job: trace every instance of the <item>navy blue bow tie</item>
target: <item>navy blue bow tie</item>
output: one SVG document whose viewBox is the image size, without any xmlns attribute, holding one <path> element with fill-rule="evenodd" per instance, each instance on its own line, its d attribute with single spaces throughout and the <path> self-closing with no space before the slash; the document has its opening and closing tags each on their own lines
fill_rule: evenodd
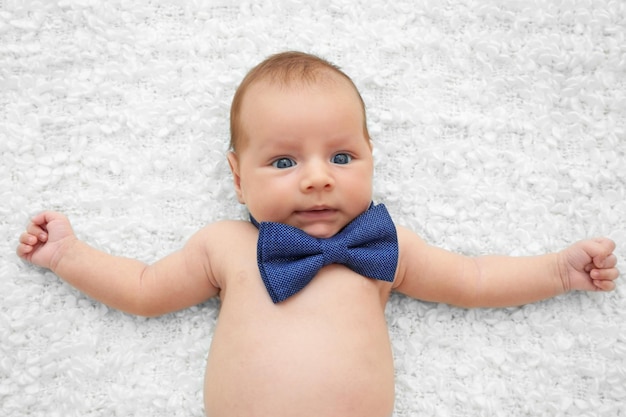
<svg viewBox="0 0 626 417">
<path fill-rule="evenodd" d="M 333 263 L 342 264 L 363 276 L 393 283 L 398 260 L 398 244 L 395 226 L 384 205 L 380 204 L 371 207 L 355 219 L 334 236 L 326 239 L 312 237 L 300 229 L 282 223 L 266 222 L 259 223 L 251 217 L 252 223 L 259 228 L 259 236 L 257 248 L 257 261 L 262 278 L 273 302 L 278 303 L 297 293 L 311 281 L 322 267 Z"/>
</svg>

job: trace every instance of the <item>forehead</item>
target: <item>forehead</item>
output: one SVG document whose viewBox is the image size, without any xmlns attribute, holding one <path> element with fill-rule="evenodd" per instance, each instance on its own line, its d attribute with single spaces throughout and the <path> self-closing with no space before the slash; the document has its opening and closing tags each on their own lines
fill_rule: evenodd
<svg viewBox="0 0 626 417">
<path fill-rule="evenodd" d="M 325 75 L 312 79 L 290 79 L 286 80 L 264 79 L 258 80 L 251 84 L 242 99 L 240 111 L 240 116 L 243 122 L 249 116 L 264 108 L 270 102 L 279 103 L 295 99 L 299 99 L 305 103 L 314 96 L 332 96 L 336 99 L 356 105 L 364 114 L 364 109 L 358 92 L 351 82 L 340 76 L 327 71 Z"/>
<path fill-rule="evenodd" d="M 242 102 L 241 115 L 242 128 L 250 134 L 261 126 L 266 127 L 287 124 L 300 128 L 315 128 L 314 121 L 327 123 L 348 120 L 359 124 L 363 124 L 363 110 L 357 95 L 351 86 L 346 83 L 323 83 L 300 85 L 280 85 L 269 83 L 260 83 L 252 87 Z"/>
<path fill-rule="evenodd" d="M 302 118 L 306 120 L 313 118 L 317 113 L 314 108 L 328 114 L 328 107 L 339 108 L 342 114 L 349 110 L 352 120 L 362 125 L 365 138 L 370 139 L 367 130 L 364 104 L 358 91 L 350 79 L 341 74 L 325 69 L 315 76 L 297 77 L 292 75 L 287 77 L 268 76 L 256 79 L 248 84 L 240 99 L 234 118 L 237 131 L 237 139 L 233 147 L 237 151 L 243 151 L 253 137 L 258 137 L 260 128 L 267 129 L 293 115 L 295 109 L 300 109 Z M 327 107 L 313 106 L 317 99 L 326 102 Z"/>
</svg>

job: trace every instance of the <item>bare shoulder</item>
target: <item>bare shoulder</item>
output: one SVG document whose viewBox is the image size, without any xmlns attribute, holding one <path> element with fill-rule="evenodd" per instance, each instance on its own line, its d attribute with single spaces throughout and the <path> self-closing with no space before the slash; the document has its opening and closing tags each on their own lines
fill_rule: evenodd
<svg viewBox="0 0 626 417">
<path fill-rule="evenodd" d="M 399 257 L 396 278 L 394 282 L 394 289 L 400 292 L 406 293 L 418 299 L 419 290 L 426 280 L 430 279 L 437 272 L 440 259 L 444 259 L 447 252 L 429 244 L 413 231 L 405 227 L 397 226 L 399 249 Z"/>
<path fill-rule="evenodd" d="M 398 238 L 400 260 L 401 262 L 403 257 L 413 258 L 416 255 L 420 254 L 421 251 L 428 251 L 429 246 L 420 236 L 413 231 L 403 226 L 396 225 L 396 227 Z"/>
<path fill-rule="evenodd" d="M 408 275 L 410 277 L 414 275 L 413 271 L 416 269 L 416 262 L 418 262 L 422 255 L 422 253 L 426 244 L 415 232 L 403 226 L 396 225 L 398 239 L 399 253 L 397 271 L 393 286 L 396 290 L 401 289 Z"/>
<path fill-rule="evenodd" d="M 255 259 L 256 243 L 258 239 L 258 229 L 250 223 L 245 221 L 228 220 L 209 224 L 198 231 L 187 242 L 183 250 L 188 264 L 196 265 L 216 288 L 224 288 L 224 278 L 229 276 L 235 266 L 242 264 L 242 260 Z"/>
<path fill-rule="evenodd" d="M 427 301 L 446 302 L 452 301 L 459 291 L 459 280 L 462 276 L 467 258 L 463 256 L 429 244 L 409 229 L 398 227 L 399 255 L 399 262 L 393 289 L 414 298 Z"/>
<path fill-rule="evenodd" d="M 399 243 L 400 245 L 405 244 L 425 243 L 415 232 L 411 230 L 406 227 L 400 225 L 396 225 L 396 228 L 398 236 Z"/>
</svg>

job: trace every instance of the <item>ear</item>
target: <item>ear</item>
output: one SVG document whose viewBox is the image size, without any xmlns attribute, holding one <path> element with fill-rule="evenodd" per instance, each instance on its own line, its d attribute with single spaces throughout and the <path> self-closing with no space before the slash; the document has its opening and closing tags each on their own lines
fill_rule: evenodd
<svg viewBox="0 0 626 417">
<path fill-rule="evenodd" d="M 238 159 L 236 153 L 232 151 L 228 153 L 227 157 L 230 168 L 233 175 L 234 185 L 235 191 L 236 191 L 239 203 L 246 204 L 243 196 L 243 192 L 241 186 L 241 178 Z"/>
</svg>

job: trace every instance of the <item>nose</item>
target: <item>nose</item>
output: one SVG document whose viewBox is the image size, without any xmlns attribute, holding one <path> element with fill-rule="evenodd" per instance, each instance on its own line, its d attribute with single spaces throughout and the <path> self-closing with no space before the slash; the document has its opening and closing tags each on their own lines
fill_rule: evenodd
<svg viewBox="0 0 626 417">
<path fill-rule="evenodd" d="M 323 161 L 308 161 L 302 175 L 301 182 L 301 189 L 303 192 L 307 192 L 323 190 L 333 190 L 335 183 L 335 181 L 331 172 L 329 164 L 328 164 Z"/>
</svg>

